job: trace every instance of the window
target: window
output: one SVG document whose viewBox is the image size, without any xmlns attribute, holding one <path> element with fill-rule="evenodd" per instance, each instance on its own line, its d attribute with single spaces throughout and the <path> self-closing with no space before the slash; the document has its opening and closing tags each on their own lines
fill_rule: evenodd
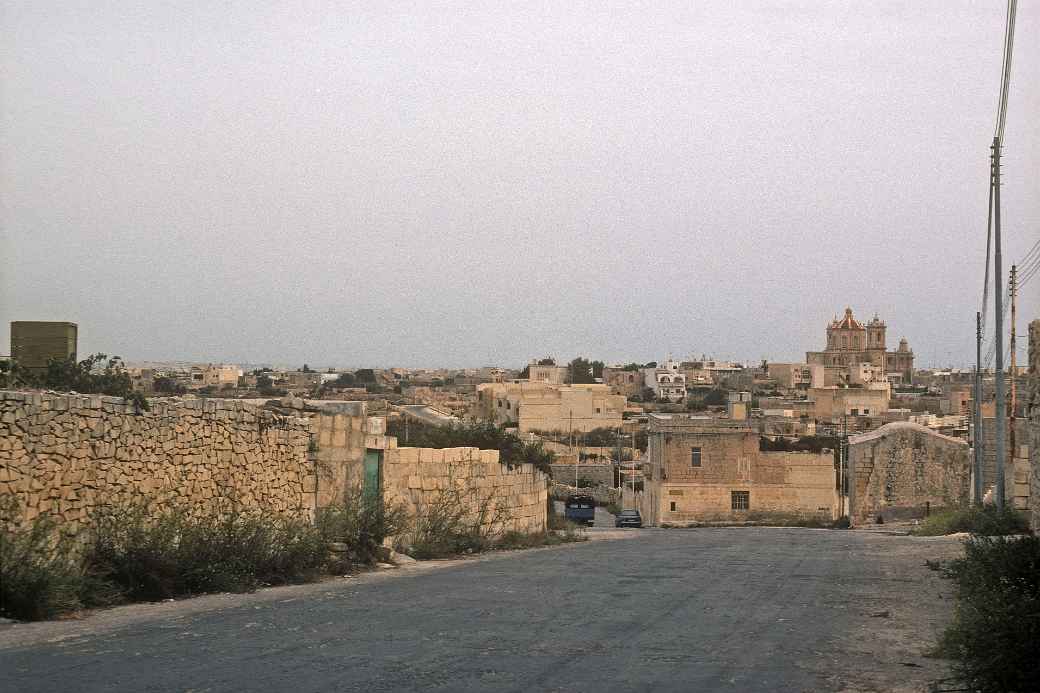
<svg viewBox="0 0 1040 693">
<path fill-rule="evenodd" d="M 597 408 L 599 407 L 595 408 L 595 412 L 596 414 L 600 414 L 601 412 L 601 408 Z"/>
<path fill-rule="evenodd" d="M 731 510 L 749 510 L 749 491 L 731 491 Z"/>
<path fill-rule="evenodd" d="M 701 447 L 691 447 L 691 467 L 702 467 Z"/>
<path fill-rule="evenodd" d="M 670 511 L 674 512 L 675 510 L 676 512 L 676 502 L 672 501 L 671 503 L 670 501 Z"/>
<path fill-rule="evenodd" d="M 854 416 L 858 416 L 859 414 L 859 409 L 857 408 L 852 408 L 850 412 L 850 415 Z"/>
</svg>

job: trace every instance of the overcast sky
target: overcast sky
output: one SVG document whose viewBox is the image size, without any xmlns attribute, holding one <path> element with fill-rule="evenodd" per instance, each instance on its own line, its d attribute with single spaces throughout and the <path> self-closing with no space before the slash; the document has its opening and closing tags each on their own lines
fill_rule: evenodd
<svg viewBox="0 0 1040 693">
<path fill-rule="evenodd" d="M 2 2 L 0 162 L 0 321 L 40 319 L 78 322 L 81 354 L 101 350 L 129 358 L 356 366 L 519 365 L 531 357 L 589 355 L 609 362 L 707 354 L 736 359 L 803 360 L 805 350 L 823 349 L 825 323 L 850 304 L 865 319 L 877 311 L 889 324 L 890 348 L 906 335 L 921 365 L 972 362 L 984 263 L 988 152 L 997 106 L 1004 21 L 1003 2 L 553 2 L 549 3 L 143 2 Z M 1005 142 L 1005 267 L 1023 255 L 1040 235 L 1040 1 L 1021 2 Z M 1040 277 L 1024 290 L 1021 323 L 1040 314 Z"/>
</svg>

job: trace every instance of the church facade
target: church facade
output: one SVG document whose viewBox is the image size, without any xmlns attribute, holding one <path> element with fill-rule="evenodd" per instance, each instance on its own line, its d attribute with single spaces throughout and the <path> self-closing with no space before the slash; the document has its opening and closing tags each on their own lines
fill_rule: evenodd
<svg viewBox="0 0 1040 693">
<path fill-rule="evenodd" d="M 912 379 L 913 365 L 913 353 L 904 337 L 895 351 L 888 351 L 886 344 L 887 325 L 876 315 L 865 325 L 854 318 L 852 308 L 846 308 L 843 318 L 833 320 L 826 329 L 827 339 L 825 351 L 806 352 L 806 363 L 833 367 L 851 368 L 867 362 L 881 374 L 898 374 L 906 383 Z"/>
</svg>

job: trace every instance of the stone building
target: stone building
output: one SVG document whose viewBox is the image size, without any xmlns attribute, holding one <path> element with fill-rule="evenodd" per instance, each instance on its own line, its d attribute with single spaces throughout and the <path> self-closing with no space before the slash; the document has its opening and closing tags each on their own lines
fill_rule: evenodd
<svg viewBox="0 0 1040 693">
<path fill-rule="evenodd" d="M 852 367 L 862 363 L 868 363 L 879 368 L 883 374 L 893 374 L 899 379 L 910 382 L 913 374 L 913 354 L 905 338 L 900 340 L 899 347 L 894 351 L 887 351 L 886 342 L 887 325 L 875 315 L 873 319 L 865 325 L 854 319 L 852 308 L 846 308 L 844 317 L 831 322 L 826 329 L 826 347 L 824 351 L 806 352 L 806 363 L 828 366 Z"/>
<path fill-rule="evenodd" d="M 644 379 L 643 386 L 653 391 L 654 395 L 658 401 L 677 403 L 685 402 L 686 394 L 686 376 L 679 363 L 668 359 L 663 367 L 643 368 Z"/>
<path fill-rule="evenodd" d="M 916 423 L 897 422 L 884 425 L 876 430 L 849 438 L 849 515 L 853 523 L 876 522 L 879 516 L 885 520 L 899 520 L 923 517 L 930 510 L 967 504 L 970 497 L 971 457 L 968 445 L 962 440 L 944 436 Z"/>
<path fill-rule="evenodd" d="M 769 378 L 776 381 L 777 386 L 785 390 L 806 390 L 812 387 L 821 387 L 825 386 L 824 374 L 825 370 L 823 364 L 793 363 L 768 363 L 766 369 Z"/>
<path fill-rule="evenodd" d="M 516 425 L 521 432 L 542 431 L 585 432 L 604 427 L 614 429 L 620 427 L 627 402 L 623 395 L 614 395 L 606 384 L 578 384 L 564 386 L 524 381 L 514 381 L 507 383 L 486 383 L 477 386 L 476 417 L 497 424 Z"/>
<path fill-rule="evenodd" d="M 566 383 L 568 379 L 568 368 L 565 366 L 558 366 L 554 364 L 546 365 L 541 365 L 536 362 L 531 362 L 528 367 L 528 380 L 531 382 L 538 382 L 551 384 L 562 385 Z"/>
<path fill-rule="evenodd" d="M 608 386 L 613 394 L 620 395 L 630 398 L 641 396 L 644 388 L 644 376 L 640 370 L 628 369 L 621 366 L 612 366 L 603 368 L 603 383 Z"/>
<path fill-rule="evenodd" d="M 832 452 L 760 452 L 759 433 L 743 422 L 734 422 L 706 417 L 671 415 L 650 415 L 649 444 L 643 493 L 636 495 L 635 501 L 648 525 L 684 525 L 698 522 L 735 521 L 783 516 L 821 517 L 828 520 L 836 518 L 838 500 L 834 456 Z"/>
<path fill-rule="evenodd" d="M 77 359 L 78 325 L 70 322 L 20 321 L 12 321 L 10 325 L 10 344 L 11 356 L 21 367 L 32 370 L 44 370 L 52 359 L 62 361 L 70 358 Z"/>
</svg>

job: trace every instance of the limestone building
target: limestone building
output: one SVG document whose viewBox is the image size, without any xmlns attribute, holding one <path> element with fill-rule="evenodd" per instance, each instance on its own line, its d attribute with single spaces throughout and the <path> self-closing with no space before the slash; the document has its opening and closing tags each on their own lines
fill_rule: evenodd
<svg viewBox="0 0 1040 693">
<path fill-rule="evenodd" d="M 826 329 L 827 338 L 825 351 L 806 352 L 806 364 L 818 364 L 828 367 L 852 368 L 862 363 L 868 363 L 880 369 L 881 373 L 909 382 L 912 378 L 913 368 L 913 353 L 904 337 L 895 351 L 887 351 L 886 340 L 887 324 L 876 315 L 866 326 L 855 319 L 851 308 L 846 308 L 843 318 L 832 321 Z"/>
<path fill-rule="evenodd" d="M 34 370 L 41 370 L 46 368 L 51 360 L 65 361 L 70 358 L 76 360 L 78 329 L 77 324 L 69 322 L 13 321 L 10 325 L 10 342 L 11 356 L 21 367 Z"/>
<path fill-rule="evenodd" d="M 640 509 L 644 522 L 649 526 L 684 525 L 699 522 L 747 520 L 797 516 L 833 520 L 838 510 L 837 480 L 833 452 L 764 452 L 760 450 L 759 433 L 745 422 L 706 417 L 652 414 L 649 418 L 649 443 L 643 493 L 629 494 L 632 504 Z"/>
<path fill-rule="evenodd" d="M 614 429 L 620 427 L 627 402 L 625 396 L 612 394 L 609 386 L 602 384 L 578 384 L 565 386 L 519 380 L 507 383 L 486 383 L 477 386 L 477 400 L 476 413 L 478 418 L 498 424 L 516 425 L 521 432 L 540 431 L 585 432 L 604 427 Z"/>
</svg>

